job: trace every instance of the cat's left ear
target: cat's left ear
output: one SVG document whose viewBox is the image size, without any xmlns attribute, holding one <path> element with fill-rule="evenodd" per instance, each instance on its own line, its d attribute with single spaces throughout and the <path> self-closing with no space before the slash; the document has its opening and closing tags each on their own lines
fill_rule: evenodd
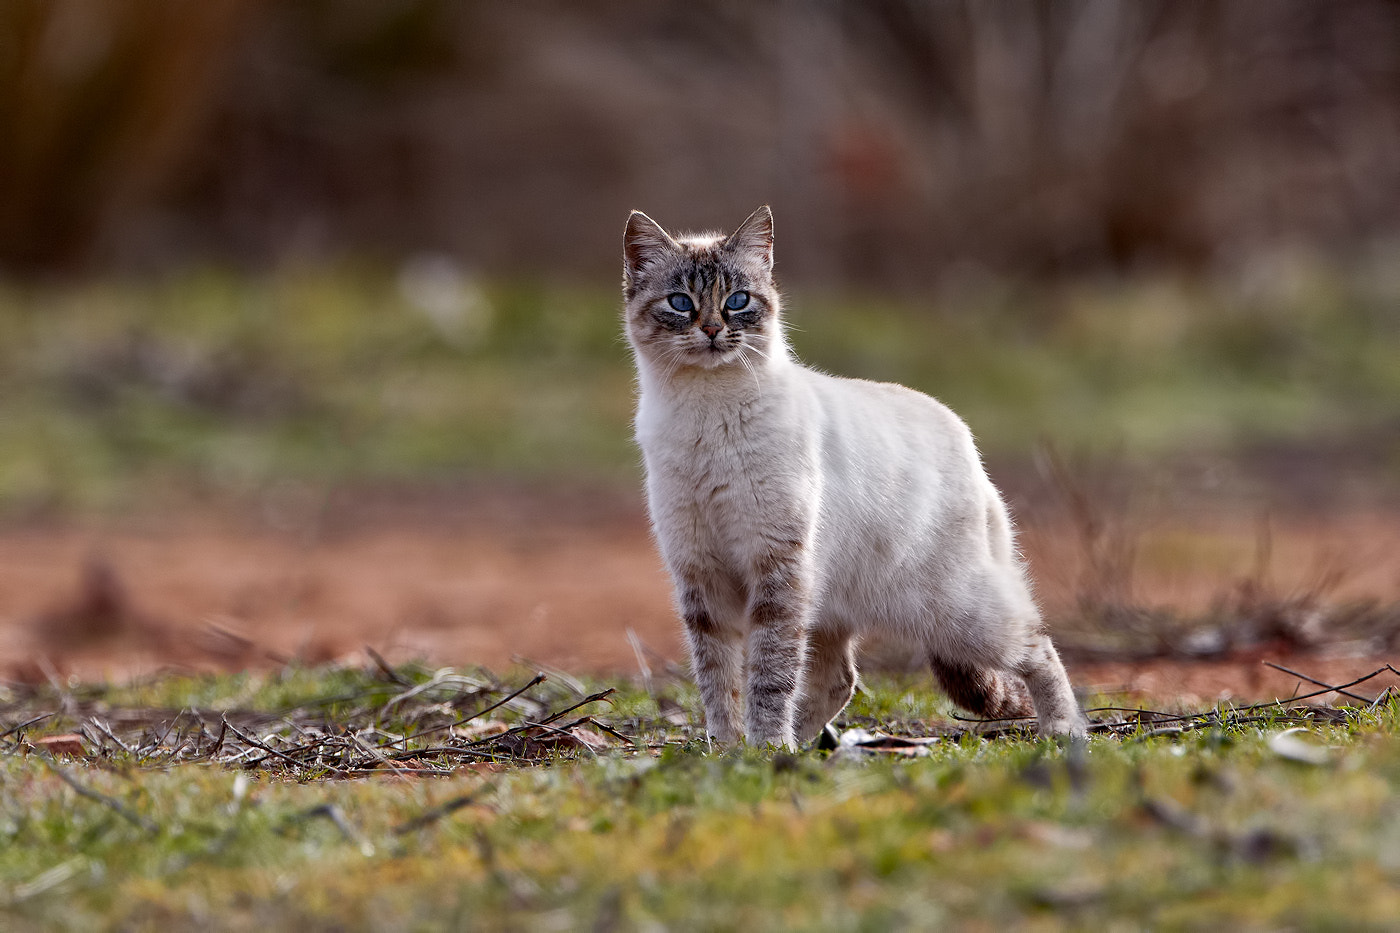
<svg viewBox="0 0 1400 933">
<path fill-rule="evenodd" d="M 759 260 L 766 271 L 771 272 L 773 261 L 773 219 L 771 209 L 767 204 L 754 211 L 742 225 L 725 239 L 722 245 L 723 250 L 738 253 L 747 253 Z"/>
</svg>

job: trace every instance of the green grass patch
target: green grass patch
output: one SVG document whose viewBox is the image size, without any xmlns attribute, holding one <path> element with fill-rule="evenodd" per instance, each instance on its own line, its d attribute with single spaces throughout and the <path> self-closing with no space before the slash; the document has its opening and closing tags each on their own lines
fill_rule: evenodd
<svg viewBox="0 0 1400 933">
<path fill-rule="evenodd" d="M 1012 732 L 951 731 L 921 758 L 849 753 L 711 752 L 697 739 L 689 688 L 670 683 L 652 695 L 629 683 L 579 712 L 622 735 L 588 749 L 562 744 L 505 762 L 438 758 L 446 774 L 430 777 L 380 768 L 361 778 L 312 777 L 310 769 L 189 751 L 194 729 L 148 741 L 128 714 L 144 702 L 167 710 L 218 709 L 289 751 L 307 742 L 315 716 L 325 744 L 360 737 L 387 750 L 442 718 L 463 720 L 529 682 L 526 671 L 503 677 L 407 667 L 392 672 L 337 669 L 165 680 L 129 688 L 14 691 L 0 705 L 0 793 L 0 924 L 9 929 L 549 929 L 665 927 L 682 929 L 1099 928 L 1381 928 L 1400 912 L 1400 700 L 1351 711 L 1221 710 L 1181 721 L 1191 728 L 1129 727 L 1076 748 Z M 927 735 L 947 706 L 911 681 L 874 681 L 843 718 L 849 723 Z M 556 676 L 520 695 L 527 703 L 489 713 L 504 728 L 525 728 L 606 685 L 567 683 Z M 90 734 L 86 756 L 49 758 L 37 750 L 42 736 L 81 727 Z M 1303 764 L 1277 736 L 1302 718 L 1306 745 L 1319 763 Z M 127 749 L 93 731 L 97 718 Z M 54 716 L 15 730 L 38 709 Z"/>
<path fill-rule="evenodd" d="M 448 269 L 402 276 L 383 269 L 342 266 L 255 276 L 198 270 L 157 280 L 0 287 L 0 508 L 124 507 L 174 489 L 243 494 L 280 482 L 429 482 L 467 475 L 634 478 L 637 456 L 630 438 L 632 371 L 613 288 L 474 281 Z M 1023 455 L 1041 437 L 1071 449 L 1145 456 L 1273 442 L 1335 441 L 1369 432 L 1394 448 L 1400 387 L 1400 294 L 1392 277 L 1303 266 L 1265 288 L 1175 280 L 1089 283 L 1037 288 L 995 284 L 922 300 L 796 293 L 789 300 L 794 344 L 804 359 L 831 372 L 910 384 L 946 400 L 968 420 L 989 455 Z"/>
</svg>

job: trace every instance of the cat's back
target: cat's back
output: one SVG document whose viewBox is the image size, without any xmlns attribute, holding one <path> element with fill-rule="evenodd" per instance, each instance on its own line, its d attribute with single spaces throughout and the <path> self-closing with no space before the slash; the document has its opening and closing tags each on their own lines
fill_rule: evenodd
<svg viewBox="0 0 1400 933">
<path fill-rule="evenodd" d="M 953 411 L 931 396 L 903 386 L 813 373 L 808 379 L 814 401 L 821 412 L 821 468 L 824 492 L 820 501 L 820 535 L 815 547 L 826 615 L 860 626 L 880 618 L 907 619 L 924 617 L 932 605 L 956 598 L 965 575 L 985 569 L 994 554 L 1009 553 L 1009 542 L 993 539 L 993 524 L 1001 513 L 1000 499 L 982 467 L 970 430 Z"/>
<path fill-rule="evenodd" d="M 880 474 L 887 468 L 958 469 L 964 472 L 968 464 L 979 459 L 971 432 L 963 420 L 947 406 L 931 396 L 903 385 L 830 375 L 804 367 L 805 382 L 822 419 L 823 448 L 828 459 L 855 460 Z"/>
</svg>

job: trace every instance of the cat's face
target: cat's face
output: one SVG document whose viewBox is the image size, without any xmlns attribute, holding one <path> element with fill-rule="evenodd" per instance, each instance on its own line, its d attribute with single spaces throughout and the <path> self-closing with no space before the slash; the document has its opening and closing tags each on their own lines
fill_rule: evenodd
<svg viewBox="0 0 1400 933">
<path fill-rule="evenodd" d="M 644 214 L 634 211 L 628 220 L 624 243 L 624 292 L 627 335 L 637 351 L 671 370 L 684 366 L 755 365 L 781 337 L 779 330 L 779 299 L 772 277 L 773 228 L 771 211 L 765 205 L 732 234 L 674 238 Z"/>
</svg>

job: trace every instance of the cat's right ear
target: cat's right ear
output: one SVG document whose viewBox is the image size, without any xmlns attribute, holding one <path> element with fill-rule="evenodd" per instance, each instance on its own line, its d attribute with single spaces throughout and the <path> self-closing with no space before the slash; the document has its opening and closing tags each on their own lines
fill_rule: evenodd
<svg viewBox="0 0 1400 933">
<path fill-rule="evenodd" d="M 624 236 L 624 276 L 626 283 L 631 284 L 651 265 L 671 254 L 680 252 L 680 245 L 667 234 L 663 228 L 645 214 L 634 210 L 629 217 Z"/>
</svg>

